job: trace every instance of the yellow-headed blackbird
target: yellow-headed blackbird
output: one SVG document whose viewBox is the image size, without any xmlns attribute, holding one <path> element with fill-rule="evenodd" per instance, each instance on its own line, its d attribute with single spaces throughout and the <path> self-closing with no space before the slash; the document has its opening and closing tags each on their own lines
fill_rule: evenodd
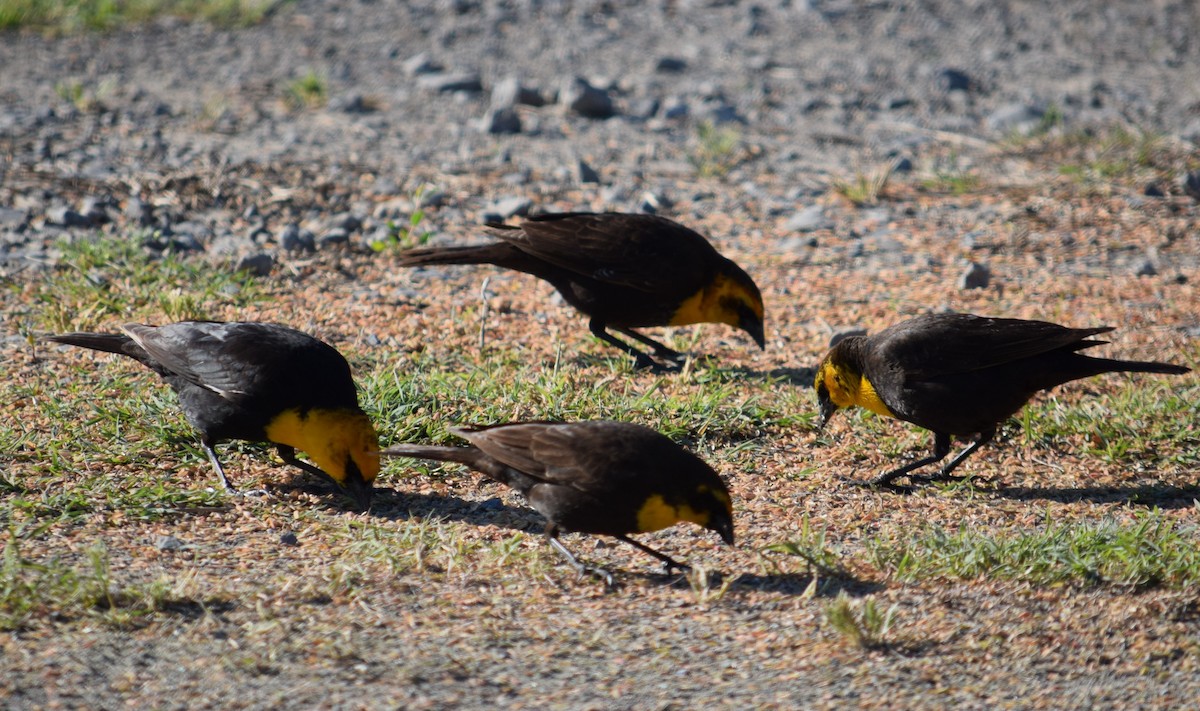
<svg viewBox="0 0 1200 711">
<path fill-rule="evenodd" d="M 48 336 L 46 340 L 129 356 L 159 374 L 178 394 L 186 418 L 201 434 L 201 443 L 226 490 L 233 490 L 213 447 L 225 439 L 274 442 L 283 461 L 338 485 L 365 509 L 370 503 L 372 484 L 379 471 L 378 440 L 370 420 L 360 407 L 348 362 L 336 349 L 308 334 L 269 323 L 186 321 L 157 327 L 137 324 L 121 326 L 122 334 L 76 333 Z M 305 451 L 317 467 L 296 458 L 295 449 Z"/>
<path fill-rule="evenodd" d="M 852 336 L 837 343 L 818 366 L 815 382 L 823 427 L 838 408 L 858 405 L 885 416 L 911 422 L 934 433 L 933 454 L 873 478 L 869 483 L 883 486 L 902 476 L 924 481 L 954 478 L 949 475 L 967 457 L 994 437 L 998 424 L 1015 413 L 1036 393 L 1066 382 L 1109 372 L 1187 373 L 1189 368 L 1172 364 L 1087 357 L 1077 352 L 1106 342 L 1089 337 L 1111 331 L 1111 327 L 1070 328 L 1042 321 L 983 317 L 964 314 L 927 314 L 899 323 L 871 336 Z M 952 435 L 977 438 L 933 476 L 914 477 L 910 471 L 942 460 L 948 455 Z"/>
<path fill-rule="evenodd" d="M 746 331 L 762 349 L 764 345 L 764 309 L 761 293 L 752 278 L 735 263 L 719 254 L 702 235 L 669 219 L 653 215 L 608 213 L 561 213 L 533 217 L 518 226 L 492 225 L 502 241 L 483 245 L 429 248 L 406 251 L 399 259 L 402 266 L 453 264 L 490 264 L 531 274 L 551 283 L 571 305 L 589 317 L 592 334 L 636 357 L 638 367 L 661 368 L 650 356 L 607 332 L 608 327 L 654 349 L 654 356 L 679 363 L 683 355 L 633 329 L 644 327 L 684 325 L 705 322 L 727 323 Z"/>
<path fill-rule="evenodd" d="M 662 529 L 683 521 L 691 521 L 718 533 L 730 545 L 734 541 L 731 498 L 721 478 L 705 462 L 654 430 L 635 424 L 610 421 L 588 421 L 569 423 L 534 422 L 505 424 L 479 428 L 451 428 L 451 432 L 467 440 L 471 446 L 459 447 L 402 444 L 383 450 L 384 454 L 462 463 L 520 492 L 548 521 L 545 531 L 548 540 L 577 570 L 601 575 L 610 586 L 613 578 L 606 571 L 582 565 L 557 539 L 560 530 L 613 536 L 663 561 L 666 570 L 687 568 L 668 556 L 630 538 L 628 534 Z"/>
</svg>

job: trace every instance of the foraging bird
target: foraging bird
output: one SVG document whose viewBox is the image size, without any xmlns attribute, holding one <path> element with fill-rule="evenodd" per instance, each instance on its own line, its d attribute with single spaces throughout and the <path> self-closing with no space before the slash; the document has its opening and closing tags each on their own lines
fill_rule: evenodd
<svg viewBox="0 0 1200 711">
<path fill-rule="evenodd" d="M 451 432 L 467 440 L 471 446 L 458 447 L 403 444 L 383 450 L 382 454 L 462 463 L 522 493 L 532 506 L 548 520 L 545 533 L 550 543 L 579 571 L 599 575 L 611 586 L 613 577 L 606 571 L 581 564 L 558 540 L 560 530 L 613 536 L 663 561 L 666 571 L 688 568 L 668 556 L 630 538 L 628 534 L 662 529 L 687 520 L 717 532 L 728 545 L 734 541 L 730 493 L 716 472 L 703 461 L 654 430 L 635 424 L 605 420 L 568 423 L 536 422 L 504 424 L 478 428 L 451 428 Z"/>
<path fill-rule="evenodd" d="M 199 431 L 203 447 L 226 490 L 234 491 L 213 448 L 220 441 L 233 439 L 274 442 L 283 461 L 338 485 L 362 507 L 368 507 L 379 467 L 377 435 L 368 417 L 359 406 L 349 364 L 336 349 L 310 335 L 272 323 L 187 321 L 157 327 L 137 324 L 121 326 L 122 334 L 96 333 L 72 333 L 45 337 L 50 341 L 128 356 L 156 372 L 176 391 L 187 420 Z M 296 459 L 295 448 L 306 452 L 317 466 Z"/>
<path fill-rule="evenodd" d="M 633 329 L 642 327 L 671 326 L 708 322 L 726 323 L 746 331 L 762 349 L 765 345 L 763 300 L 757 285 L 741 267 L 719 254 L 702 235 L 669 219 L 653 215 L 610 213 L 566 213 L 535 216 L 517 226 L 491 224 L 501 241 L 483 245 L 427 248 L 407 251 L 400 256 L 400 266 L 464 264 L 490 264 L 534 275 L 552 284 L 569 304 L 590 317 L 589 328 L 595 336 L 637 358 L 637 367 L 662 368 L 650 355 L 611 335 L 608 327 L 652 348 L 657 358 L 679 362 L 683 355 Z"/>
<path fill-rule="evenodd" d="M 837 343 L 818 366 L 815 381 L 823 428 L 837 409 L 857 405 L 882 415 L 911 422 L 934 433 L 933 454 L 873 478 L 870 485 L 888 485 L 901 476 L 923 481 L 951 479 L 950 473 L 970 455 L 994 437 L 998 424 L 1018 411 L 1035 393 L 1070 381 L 1109 372 L 1186 373 L 1190 368 L 1166 363 L 1118 360 L 1085 356 L 1077 351 L 1106 343 L 1089 337 L 1114 330 L 1110 327 L 1072 328 L 1041 321 L 983 317 L 965 314 L 926 314 L 901 322 L 871 336 L 851 336 Z M 948 455 L 952 435 L 977 438 L 935 475 L 916 477 L 909 472 L 944 459 Z"/>
</svg>

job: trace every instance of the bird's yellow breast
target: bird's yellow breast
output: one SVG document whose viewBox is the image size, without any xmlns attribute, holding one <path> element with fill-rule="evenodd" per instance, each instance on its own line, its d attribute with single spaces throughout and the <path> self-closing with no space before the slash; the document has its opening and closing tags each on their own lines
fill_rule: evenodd
<svg viewBox="0 0 1200 711">
<path fill-rule="evenodd" d="M 637 513 L 637 523 L 638 531 L 645 532 L 659 530 L 673 525 L 681 521 L 690 521 L 702 525 L 707 525 L 709 518 L 709 513 L 701 511 L 696 511 L 685 504 L 674 506 L 666 502 L 661 495 L 651 495 L 641 506 Z"/>
<path fill-rule="evenodd" d="M 314 409 L 301 413 L 296 410 L 286 410 L 278 414 L 266 427 L 267 438 L 272 442 L 293 447 L 307 453 L 317 466 L 339 483 L 344 483 L 346 475 L 346 457 L 353 458 L 365 481 L 372 482 L 379 471 L 377 436 L 366 414 L 344 410 L 328 410 Z"/>
<path fill-rule="evenodd" d="M 710 283 L 683 301 L 675 311 L 667 325 L 674 326 L 702 323 L 723 323 L 738 326 L 740 314 L 722 305 L 730 301 L 724 297 L 741 297 L 745 289 L 733 280 L 722 274 L 718 274 Z"/>
<path fill-rule="evenodd" d="M 858 406 L 887 417 L 895 418 L 896 416 L 888 407 L 879 395 L 874 386 L 866 376 L 844 366 L 837 365 L 827 360 L 821 367 L 820 376 L 823 380 L 831 398 L 838 407 Z"/>
</svg>

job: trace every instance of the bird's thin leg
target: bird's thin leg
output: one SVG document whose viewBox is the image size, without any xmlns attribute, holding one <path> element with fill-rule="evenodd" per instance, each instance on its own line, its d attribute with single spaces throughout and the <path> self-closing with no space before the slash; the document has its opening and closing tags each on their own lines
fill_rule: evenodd
<svg viewBox="0 0 1200 711">
<path fill-rule="evenodd" d="M 654 339 L 629 328 L 613 326 L 613 329 L 638 341 L 654 349 L 654 354 L 659 357 L 675 361 L 681 361 L 686 359 L 686 354 L 681 353 L 670 348 L 658 341 Z"/>
<path fill-rule="evenodd" d="M 943 433 L 934 433 L 934 450 L 932 455 L 915 461 L 897 469 L 878 475 L 867 483 L 872 486 L 890 486 L 895 479 L 907 475 L 912 471 L 919 468 L 943 460 L 949 453 L 951 440 L 949 434 Z"/>
<path fill-rule="evenodd" d="M 637 358 L 635 364 L 635 369 L 649 369 L 655 372 L 660 372 L 669 369 L 656 362 L 651 356 L 620 340 L 606 331 L 604 322 L 594 318 L 589 321 L 589 328 L 593 335 Z"/>
<path fill-rule="evenodd" d="M 207 441 L 202 441 L 202 446 L 219 478 L 225 490 L 231 492 L 237 492 L 236 487 L 231 484 L 223 468 L 211 443 Z"/>
<path fill-rule="evenodd" d="M 294 448 L 286 445 L 277 444 L 277 450 L 278 454 L 284 463 L 294 466 L 325 481 L 337 485 L 337 482 L 329 475 L 323 471 L 309 463 L 301 460 L 296 457 Z"/>
<path fill-rule="evenodd" d="M 572 567 L 581 575 L 592 575 L 602 580 L 606 587 L 610 588 L 614 585 L 612 573 L 602 568 L 585 564 L 578 560 L 557 538 L 557 528 L 547 528 L 546 536 L 551 546 L 566 558 Z"/>
<path fill-rule="evenodd" d="M 230 493 L 239 496 L 256 496 L 265 495 L 269 493 L 262 489 L 255 489 L 243 491 L 236 488 L 229 480 L 218 458 L 212 443 L 206 441 L 202 441 L 202 446 L 205 451 L 225 490 Z"/>
<path fill-rule="evenodd" d="M 683 571 L 690 570 L 690 566 L 679 562 L 664 554 L 648 546 L 630 538 L 625 534 L 613 536 L 664 562 L 664 574 L 670 574 L 675 570 Z"/>
<path fill-rule="evenodd" d="M 982 446 L 992 440 L 995 434 L 995 428 L 980 433 L 977 439 L 947 464 L 936 474 L 910 478 L 915 481 L 951 481 L 964 479 L 965 477 L 952 476 L 951 472 L 969 456 Z"/>
</svg>

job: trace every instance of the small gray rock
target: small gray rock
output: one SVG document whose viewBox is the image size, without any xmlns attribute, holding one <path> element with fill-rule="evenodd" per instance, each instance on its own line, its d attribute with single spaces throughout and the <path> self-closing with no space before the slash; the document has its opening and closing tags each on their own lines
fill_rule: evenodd
<svg viewBox="0 0 1200 711">
<path fill-rule="evenodd" d="M 678 97 L 673 97 L 667 101 L 664 105 L 662 113 L 663 118 L 671 120 L 688 118 L 690 111 L 690 106 L 686 100 Z"/>
<path fill-rule="evenodd" d="M 20 232 L 26 227 L 29 218 L 29 214 L 27 210 L 0 207 L 0 226 L 13 231 Z"/>
<path fill-rule="evenodd" d="M 560 103 L 564 105 L 571 111 L 588 118 L 601 119 L 608 118 L 614 115 L 615 107 L 612 99 L 608 92 L 593 86 L 586 80 L 579 76 L 565 82 L 559 94 Z"/>
<path fill-rule="evenodd" d="M 446 192 L 436 188 L 430 188 L 421 192 L 417 202 L 419 208 L 424 209 L 440 207 L 448 203 L 449 197 Z"/>
<path fill-rule="evenodd" d="M 520 104 L 538 107 L 545 105 L 546 101 L 537 89 L 525 86 L 521 82 L 517 76 L 509 76 L 494 85 L 491 92 L 490 105 L 493 109 L 512 108 Z"/>
<path fill-rule="evenodd" d="M 213 231 L 208 225 L 193 221 L 184 221 L 164 228 L 163 232 L 164 236 L 171 237 L 189 238 L 199 243 L 203 243 L 211 241 L 213 237 Z"/>
<path fill-rule="evenodd" d="M 663 193 L 658 192 L 647 191 L 643 193 L 641 201 L 638 207 L 639 211 L 650 214 L 655 214 L 662 210 L 669 210 L 673 205 L 673 201 Z"/>
<path fill-rule="evenodd" d="M 280 231 L 277 239 L 280 246 L 285 250 L 292 252 L 302 251 L 307 252 L 315 251 L 315 238 L 312 232 L 301 228 L 295 222 L 287 225 Z"/>
<path fill-rule="evenodd" d="M 812 205 L 792 215 L 784 224 L 784 230 L 792 232 L 810 232 L 830 226 L 830 222 L 825 218 L 822 205 Z"/>
<path fill-rule="evenodd" d="M 655 67 L 655 72 L 666 73 L 681 73 L 687 69 L 687 61 L 681 58 L 670 56 L 660 57 L 656 62 Z"/>
<path fill-rule="evenodd" d="M 352 213 L 346 212 L 337 214 L 327 222 L 329 229 L 341 229 L 348 233 L 357 231 L 362 228 L 362 223 L 361 219 Z"/>
<path fill-rule="evenodd" d="M 153 206 L 137 197 L 131 197 L 126 203 L 124 210 L 125 218 L 132 224 L 139 227 L 151 227 L 154 223 L 154 217 Z"/>
<path fill-rule="evenodd" d="M 348 231 L 340 228 L 335 228 L 326 232 L 319 240 L 319 246 L 322 248 L 348 243 L 350 235 Z"/>
<path fill-rule="evenodd" d="M 944 68 L 937 72 L 935 79 L 938 88 L 943 91 L 950 92 L 954 91 L 967 92 L 972 88 L 973 83 L 971 77 L 965 72 L 961 70 L 952 68 Z"/>
<path fill-rule="evenodd" d="M 1200 202 L 1200 170 L 1188 172 L 1183 178 L 1183 188 L 1184 192 L 1195 200 Z"/>
<path fill-rule="evenodd" d="M 480 220 L 485 223 L 502 222 L 510 217 L 527 215 L 533 204 L 530 199 L 518 196 L 499 199 L 483 209 L 480 215 Z"/>
<path fill-rule="evenodd" d="M 600 177 L 596 170 L 591 167 L 588 163 L 581 159 L 576 162 L 576 179 L 581 184 L 598 184 L 601 182 Z"/>
<path fill-rule="evenodd" d="M 98 225 L 108 223 L 111 219 L 107 211 L 106 201 L 96 196 L 86 196 L 83 201 L 79 212 L 80 212 L 90 225 Z"/>
<path fill-rule="evenodd" d="M 970 262 L 962 274 L 959 279 L 959 288 L 963 290 L 972 289 L 984 289 L 989 285 L 991 277 L 990 270 L 985 265 L 975 262 Z"/>
<path fill-rule="evenodd" d="M 635 100 L 628 106 L 625 115 L 635 119 L 646 120 L 655 116 L 660 108 L 660 103 L 656 98 L 650 97 L 644 97 Z"/>
<path fill-rule="evenodd" d="M 160 535 L 155 540 L 154 545 L 158 550 L 173 551 L 182 550 L 186 544 L 181 540 L 173 536 L 167 535 Z"/>
<path fill-rule="evenodd" d="M 297 535 L 293 532 L 288 531 L 280 535 L 280 545 L 294 547 L 299 545 L 299 541 Z"/>
<path fill-rule="evenodd" d="M 481 78 L 477 72 L 454 72 L 450 73 L 439 73 L 423 75 L 418 80 L 418 84 L 421 88 L 441 93 L 464 92 L 478 92 L 483 90 Z"/>
<path fill-rule="evenodd" d="M 67 227 L 86 227 L 91 225 L 90 221 L 82 214 L 64 205 L 60 205 L 49 208 L 46 213 L 46 219 L 49 224 Z"/>
<path fill-rule="evenodd" d="M 237 263 L 234 271 L 244 271 L 249 273 L 254 276 L 268 276 L 271 272 L 275 263 L 275 259 L 269 254 L 265 252 L 258 252 L 241 257 Z"/>
<path fill-rule="evenodd" d="M 984 125 L 987 130 L 995 132 L 1015 132 L 1023 134 L 1029 134 L 1040 124 L 1045 112 L 1040 108 L 1021 103 L 1010 103 L 994 111 L 985 118 Z"/>
<path fill-rule="evenodd" d="M 361 114 L 373 112 L 374 108 L 371 103 L 367 101 L 363 95 L 358 93 L 352 93 L 332 98 L 328 105 L 330 110 L 351 114 Z"/>
<path fill-rule="evenodd" d="M 512 134 L 521 133 L 522 127 L 520 116 L 514 108 L 506 107 L 504 108 L 489 108 L 480 121 L 480 127 L 484 132 L 495 135 Z"/>
<path fill-rule="evenodd" d="M 417 76 L 441 72 L 443 70 L 443 66 L 432 59 L 431 55 L 427 52 L 421 52 L 409 58 L 403 62 L 402 67 L 405 72 L 408 76 Z"/>
</svg>

